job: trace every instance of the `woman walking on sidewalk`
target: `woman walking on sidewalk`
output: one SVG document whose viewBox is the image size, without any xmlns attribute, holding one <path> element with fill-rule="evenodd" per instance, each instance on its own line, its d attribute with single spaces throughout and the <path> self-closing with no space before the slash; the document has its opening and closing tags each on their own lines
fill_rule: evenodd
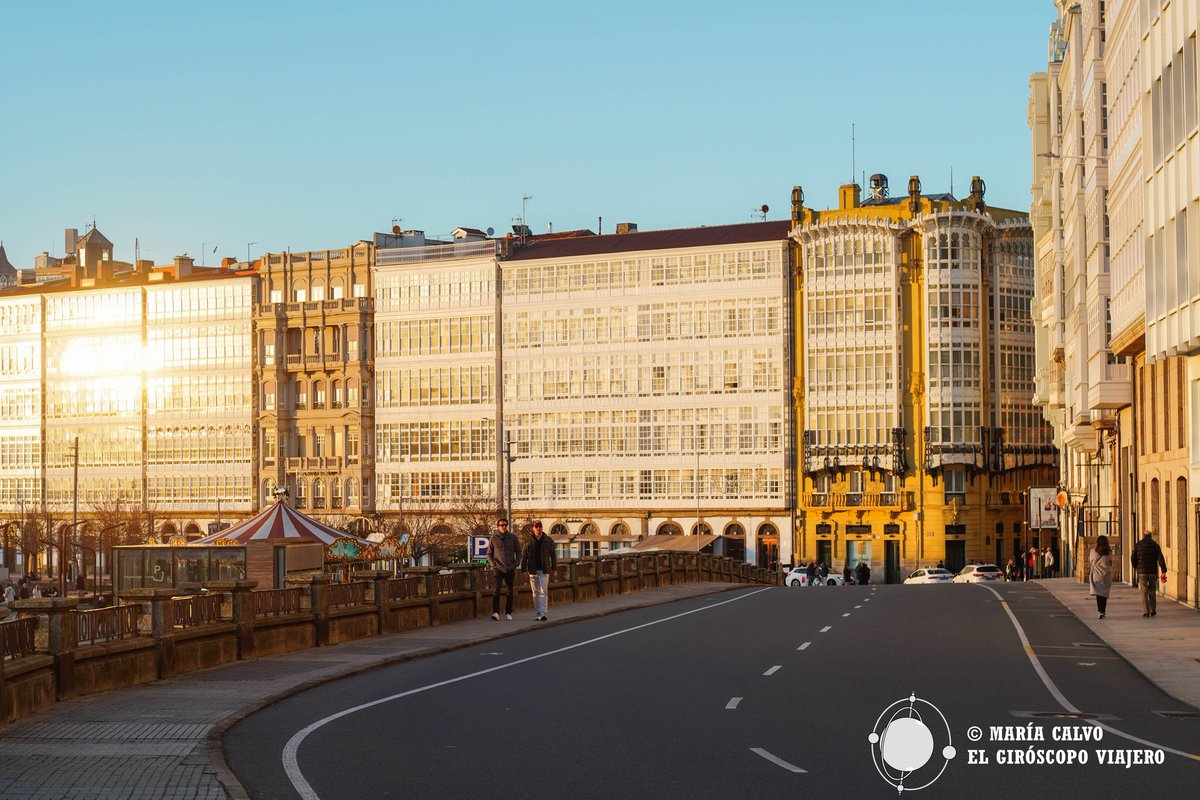
<svg viewBox="0 0 1200 800">
<path fill-rule="evenodd" d="M 1106 535 L 1099 535 L 1095 545 L 1089 555 L 1089 574 L 1091 589 L 1091 594 L 1095 596 L 1100 619 L 1105 619 L 1106 607 L 1113 577 L 1112 572 L 1112 561 L 1110 544 Z"/>
</svg>

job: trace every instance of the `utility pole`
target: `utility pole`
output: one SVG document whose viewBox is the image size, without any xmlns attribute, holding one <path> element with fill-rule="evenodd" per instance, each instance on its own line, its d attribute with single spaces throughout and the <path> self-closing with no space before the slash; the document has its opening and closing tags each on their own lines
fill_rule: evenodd
<svg viewBox="0 0 1200 800">
<path fill-rule="evenodd" d="M 71 531 L 74 537 L 78 523 L 78 475 L 79 445 L 78 436 L 74 436 L 72 452 L 73 458 L 73 499 Z M 60 597 L 66 597 L 67 592 L 66 575 L 66 565 L 68 556 L 67 543 L 67 529 L 64 525 L 60 530 L 59 555 L 59 571 L 58 580 Z"/>
</svg>

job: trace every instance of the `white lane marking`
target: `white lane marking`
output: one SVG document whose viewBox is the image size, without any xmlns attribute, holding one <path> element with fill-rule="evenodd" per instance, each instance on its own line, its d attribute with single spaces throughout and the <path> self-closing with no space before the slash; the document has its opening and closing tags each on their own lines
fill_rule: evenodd
<svg viewBox="0 0 1200 800">
<path fill-rule="evenodd" d="M 765 676 L 770 676 L 774 674 L 782 668 L 782 665 L 774 665 L 762 674 Z"/>
<path fill-rule="evenodd" d="M 1032 647 L 1023 629 L 1009 605 L 997 591 L 990 586 L 982 585 L 980 586 L 995 595 L 1009 617 L 1018 635 L 1027 656 L 1041 680 L 1055 700 L 1067 712 L 1075 714 L 1083 713 L 1066 698 L 1046 673 Z M 1147 747 L 1155 748 L 1193 760 L 1200 761 L 1200 755 L 1185 752 L 1139 738 L 1119 730 L 1103 722 L 1096 720 L 1083 720 L 1114 734 Z"/>
<path fill-rule="evenodd" d="M 807 642 L 805 642 L 800 645 L 797 649 L 798 651 L 802 651 L 809 647 L 811 645 L 811 641 Z"/>
<path fill-rule="evenodd" d="M 856 609 L 860 609 L 863 607 L 860 605 L 855 605 L 854 608 Z"/>
<path fill-rule="evenodd" d="M 773 587 L 764 587 L 729 599 L 599 636 L 594 638 L 499 665 L 423 686 L 361 704 L 327 716 L 308 725 L 294 734 L 285 745 L 282 756 L 282 761 L 285 772 L 302 800 L 321 800 L 319 796 L 304 777 L 298 762 L 298 750 L 306 738 L 314 732 L 329 723 L 354 713 L 388 702 L 460 682 L 599 642 L 614 637 L 735 602 L 768 590 Z"/>
<path fill-rule="evenodd" d="M 847 612 L 842 614 L 842 617 L 848 617 L 850 616 L 850 612 Z"/>
<path fill-rule="evenodd" d="M 1084 666 L 1088 666 L 1088 667 L 1097 665 L 1096 664 L 1096 662 L 1078 662 L 1079 665 Z"/>
<path fill-rule="evenodd" d="M 731 710 L 736 709 L 739 704 L 743 698 L 741 697 L 732 697 L 728 702 L 725 707 L 727 710 Z"/>
<path fill-rule="evenodd" d="M 753 747 L 749 749 L 754 753 L 769 761 L 794 773 L 806 773 L 806 770 L 789 763 L 760 747 Z"/>
<path fill-rule="evenodd" d="M 832 626 L 826 626 L 820 630 L 820 633 L 824 633 L 829 631 L 830 629 L 831 631 Z"/>
</svg>

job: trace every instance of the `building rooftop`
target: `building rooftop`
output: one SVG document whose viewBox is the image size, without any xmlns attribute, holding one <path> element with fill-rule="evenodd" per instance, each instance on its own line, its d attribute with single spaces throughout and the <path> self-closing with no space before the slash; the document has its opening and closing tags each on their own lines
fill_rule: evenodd
<svg viewBox="0 0 1200 800">
<path fill-rule="evenodd" d="M 16 285 L 0 289 L 0 299 L 15 297 L 75 291 L 105 290 L 143 286 L 160 286 L 201 281 L 253 276 L 258 272 L 254 269 L 231 270 L 214 267 L 193 267 L 192 273 L 178 278 L 169 274 L 170 264 L 149 270 L 128 270 L 101 280 L 87 280 L 77 285 L 67 276 L 37 283 Z M 161 276 L 152 279 L 152 275 Z"/>
<path fill-rule="evenodd" d="M 17 273 L 17 269 L 9 260 L 5 251 L 2 240 L 0 243 L 0 280 L 7 279 L 15 279 Z"/>
<path fill-rule="evenodd" d="M 556 235 L 529 237 L 525 243 L 516 245 L 510 261 L 588 256 L 622 252 L 707 247 L 757 242 L 780 241 L 786 240 L 792 227 L 789 220 L 780 220 L 704 227 L 644 231 L 629 233 L 560 238 Z"/>
</svg>

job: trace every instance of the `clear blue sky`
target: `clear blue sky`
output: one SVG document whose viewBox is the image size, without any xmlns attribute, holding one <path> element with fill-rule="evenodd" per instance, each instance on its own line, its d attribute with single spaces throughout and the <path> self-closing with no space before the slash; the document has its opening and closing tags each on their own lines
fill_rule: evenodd
<svg viewBox="0 0 1200 800">
<path fill-rule="evenodd" d="M 635 220 L 644 229 L 749 221 L 752 210 L 767 202 L 771 218 L 786 218 L 792 184 L 804 185 L 808 205 L 827 208 L 851 173 L 850 124 L 857 125 L 857 172 L 888 174 L 895 194 L 917 173 L 927 192 L 953 189 L 963 196 L 973 173 L 985 177 L 991 204 L 1023 209 L 1029 205 L 1030 141 L 1026 118 L 1029 73 L 1045 69 L 1046 35 L 1055 10 L 1050 0 L 982 4 L 955 0 L 832 2 L 522 2 L 204 2 L 0 2 L 0 235 L 14 264 L 27 268 L 43 249 L 62 255 L 62 229 L 96 220 L 127 261 L 139 236 L 143 255 L 162 262 L 209 242 L 207 260 L 269 251 L 335 248 L 389 227 L 393 218 L 433 235 L 462 225 L 506 231 L 529 193 L 528 222 L 535 231 L 556 230 Z"/>
</svg>

